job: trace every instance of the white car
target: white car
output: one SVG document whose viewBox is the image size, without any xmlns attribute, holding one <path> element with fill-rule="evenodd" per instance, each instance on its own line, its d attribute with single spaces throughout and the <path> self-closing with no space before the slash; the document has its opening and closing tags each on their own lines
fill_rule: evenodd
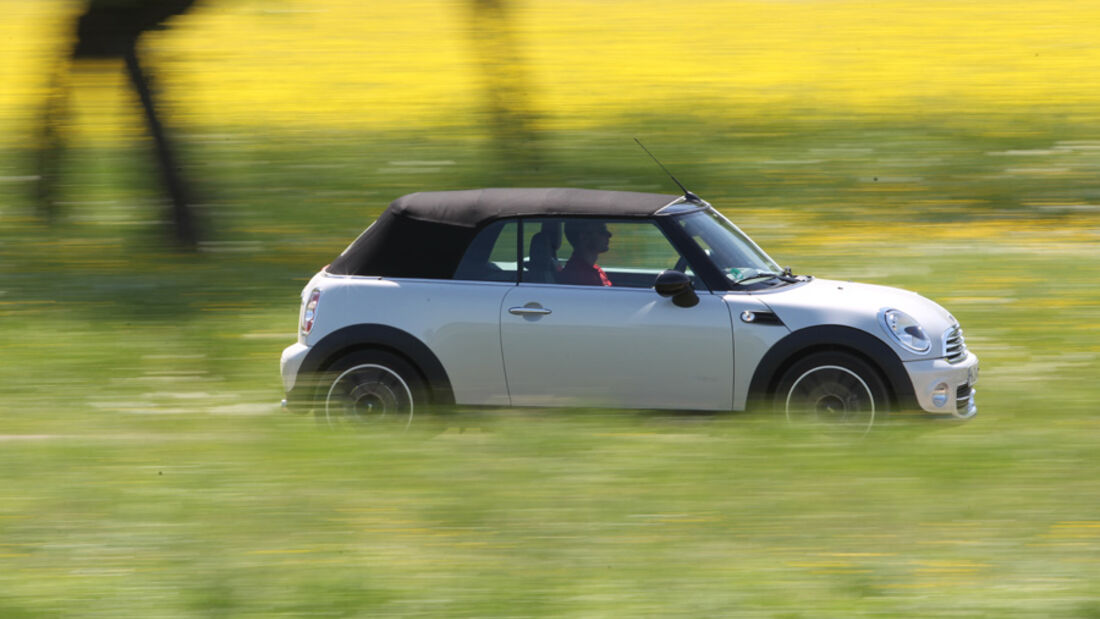
<svg viewBox="0 0 1100 619">
<path fill-rule="evenodd" d="M 593 407 L 733 411 L 760 404 L 785 415 L 868 427 L 890 411 L 923 411 L 938 416 L 966 419 L 976 415 L 977 357 L 967 350 L 959 323 L 937 303 L 902 289 L 793 275 L 785 271 L 723 215 L 697 196 L 572 189 L 486 189 L 416 193 L 396 199 L 366 231 L 303 288 L 298 341 L 284 350 L 280 367 L 289 409 L 314 412 L 330 422 L 408 421 L 430 405 Z"/>
</svg>

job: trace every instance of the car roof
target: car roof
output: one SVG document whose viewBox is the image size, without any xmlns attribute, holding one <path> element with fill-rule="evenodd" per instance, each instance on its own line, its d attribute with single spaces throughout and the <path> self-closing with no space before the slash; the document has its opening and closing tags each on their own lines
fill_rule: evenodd
<svg viewBox="0 0 1100 619">
<path fill-rule="evenodd" d="M 566 188 L 523 189 L 515 188 L 486 189 L 414 193 L 398 198 L 379 216 L 377 220 L 330 264 L 327 270 L 331 274 L 446 279 L 451 277 L 469 244 L 483 226 L 497 220 L 520 217 L 594 216 L 632 218 L 649 218 L 668 205 L 684 203 L 685 198 L 676 195 Z M 700 208 L 702 204 L 692 203 L 692 208 Z"/>
<path fill-rule="evenodd" d="M 621 191 L 610 191 L 569 188 L 488 188 L 474 190 L 421 192 L 405 195 L 392 202 L 388 210 L 395 215 L 417 220 L 466 227 L 476 227 L 488 221 L 507 217 L 581 215 L 627 217 L 650 217 L 664 207 L 683 199 L 675 195 Z"/>
</svg>

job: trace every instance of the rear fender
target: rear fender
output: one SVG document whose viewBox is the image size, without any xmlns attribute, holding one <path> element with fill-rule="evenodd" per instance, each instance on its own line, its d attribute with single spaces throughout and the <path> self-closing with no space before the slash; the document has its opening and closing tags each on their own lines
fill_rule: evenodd
<svg viewBox="0 0 1100 619">
<path fill-rule="evenodd" d="M 408 359 L 422 374 L 429 387 L 433 404 L 446 406 L 455 404 L 453 391 L 447 373 L 439 360 L 426 344 L 408 332 L 382 324 L 358 324 L 341 328 L 328 334 L 312 346 L 302 363 L 298 377 L 315 377 L 304 384 L 316 384 L 316 378 L 340 358 L 352 351 L 373 348 L 387 349 Z"/>
</svg>

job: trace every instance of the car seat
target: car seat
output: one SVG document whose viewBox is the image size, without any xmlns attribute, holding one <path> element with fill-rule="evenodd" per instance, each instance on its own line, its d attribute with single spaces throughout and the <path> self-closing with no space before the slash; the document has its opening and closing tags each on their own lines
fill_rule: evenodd
<svg viewBox="0 0 1100 619">
<path fill-rule="evenodd" d="M 557 273 L 562 269 L 557 257 L 557 250 L 561 244 L 561 229 L 559 221 L 543 222 L 541 231 L 533 235 L 530 242 L 527 281 L 539 283 L 557 283 Z"/>
</svg>

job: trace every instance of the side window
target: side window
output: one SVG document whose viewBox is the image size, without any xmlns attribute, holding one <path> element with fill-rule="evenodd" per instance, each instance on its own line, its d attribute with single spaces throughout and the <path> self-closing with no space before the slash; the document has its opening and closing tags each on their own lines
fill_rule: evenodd
<svg viewBox="0 0 1100 619">
<path fill-rule="evenodd" d="M 658 274 L 663 270 L 686 267 L 679 254 L 654 222 L 646 220 L 626 220 L 583 218 L 551 218 L 524 220 L 523 267 L 523 282 L 580 285 L 604 285 L 645 288 L 652 287 Z"/>
<path fill-rule="evenodd" d="M 454 275 L 454 279 L 481 281 L 517 282 L 517 243 L 518 225 L 515 220 L 503 220 L 491 224 L 478 233 L 467 249 Z"/>
</svg>

